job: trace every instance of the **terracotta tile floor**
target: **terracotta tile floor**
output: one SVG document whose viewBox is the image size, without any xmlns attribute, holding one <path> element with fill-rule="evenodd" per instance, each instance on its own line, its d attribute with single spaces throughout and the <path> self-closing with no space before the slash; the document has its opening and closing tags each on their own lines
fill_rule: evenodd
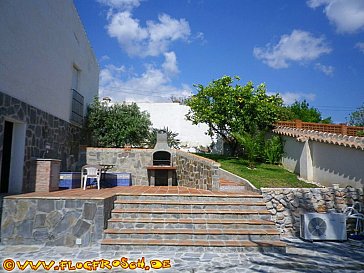
<svg viewBox="0 0 364 273">
<path fill-rule="evenodd" d="M 157 186 L 153 187 L 149 186 L 126 186 L 122 187 L 105 188 L 98 190 L 95 188 L 89 188 L 85 190 L 79 188 L 77 189 L 63 190 L 51 192 L 35 192 L 18 195 L 11 195 L 5 198 L 33 198 L 56 199 L 103 199 L 111 197 L 115 195 L 182 195 L 213 196 L 243 196 L 247 197 L 260 195 L 253 192 L 233 193 L 214 191 L 205 190 L 185 187 L 181 186 L 175 186 L 171 187 L 167 186 Z"/>
</svg>

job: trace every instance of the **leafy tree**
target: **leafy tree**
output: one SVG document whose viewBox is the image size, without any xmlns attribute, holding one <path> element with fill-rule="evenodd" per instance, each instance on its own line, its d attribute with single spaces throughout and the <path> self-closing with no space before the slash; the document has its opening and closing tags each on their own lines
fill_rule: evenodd
<svg viewBox="0 0 364 273">
<path fill-rule="evenodd" d="M 176 149 L 180 148 L 180 140 L 177 138 L 178 134 L 179 133 L 174 133 L 174 132 L 168 129 L 168 127 L 166 127 L 161 130 L 154 128 L 149 132 L 148 137 L 146 141 L 146 146 L 149 148 L 154 148 L 155 144 L 156 144 L 157 136 L 158 131 L 163 131 L 167 133 L 167 141 L 169 146 Z"/>
<path fill-rule="evenodd" d="M 91 135 L 92 144 L 101 147 L 122 147 L 128 144 L 134 146 L 141 146 L 144 142 L 149 133 L 149 127 L 151 126 L 151 122 L 149 118 L 149 114 L 145 111 L 141 112 L 138 106 L 134 103 L 129 105 L 125 104 L 115 104 L 111 106 L 108 106 L 104 103 L 99 101 L 97 96 L 89 107 L 86 126 L 88 131 Z"/>
<path fill-rule="evenodd" d="M 323 119 L 321 113 L 318 109 L 313 107 L 309 107 L 309 103 L 305 100 L 301 102 L 295 101 L 292 105 L 287 107 L 288 111 L 288 115 L 287 116 L 289 120 L 299 119 L 300 120 L 306 122 L 323 123 L 327 124 L 332 123 L 331 117 L 330 117 Z"/>
<path fill-rule="evenodd" d="M 349 115 L 349 125 L 354 126 L 364 126 L 364 102 L 363 105 L 361 107 L 357 108 L 357 110 L 353 112 Z"/>
<path fill-rule="evenodd" d="M 233 85 L 234 79 L 229 76 L 223 76 L 222 78 L 213 81 L 206 86 L 200 84 L 196 85 L 198 93 L 187 99 L 186 103 L 190 108 L 190 112 L 185 116 L 195 124 L 204 123 L 208 124 L 209 128 L 208 134 L 211 136 L 215 134 L 219 136 L 232 147 L 234 153 L 237 146 L 236 138 L 232 133 L 246 132 L 253 136 L 255 132 L 266 131 L 274 122 L 278 120 L 281 113 L 283 99 L 278 95 L 267 95 L 265 85 L 261 84 L 256 89 L 251 81 L 243 86 L 237 84 Z M 240 81 L 239 77 L 235 77 L 235 80 Z"/>
</svg>

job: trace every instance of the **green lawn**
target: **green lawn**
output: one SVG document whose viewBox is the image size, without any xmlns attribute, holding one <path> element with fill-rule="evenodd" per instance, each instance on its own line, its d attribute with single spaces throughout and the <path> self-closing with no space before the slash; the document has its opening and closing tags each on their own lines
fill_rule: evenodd
<svg viewBox="0 0 364 273">
<path fill-rule="evenodd" d="M 235 174 L 248 180 L 255 186 L 258 188 L 309 188 L 318 187 L 314 185 L 306 183 L 297 179 L 297 175 L 290 172 L 286 170 L 282 167 L 277 165 L 258 163 L 256 169 L 252 170 L 248 168 L 248 164 L 247 160 L 241 158 L 233 157 L 228 157 L 219 155 L 207 154 L 197 154 L 199 155 L 216 161 L 221 164 L 221 168 Z"/>
</svg>

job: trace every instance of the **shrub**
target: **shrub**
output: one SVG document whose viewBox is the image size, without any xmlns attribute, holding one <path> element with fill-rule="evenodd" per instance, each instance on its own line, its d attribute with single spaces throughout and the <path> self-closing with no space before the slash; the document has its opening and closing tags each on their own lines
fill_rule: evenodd
<svg viewBox="0 0 364 273">
<path fill-rule="evenodd" d="M 265 141 L 264 148 L 264 157 L 267 163 L 274 164 L 280 163 L 283 153 L 284 153 L 283 148 L 283 144 L 281 138 L 278 136 L 273 136 L 273 137 Z"/>
</svg>

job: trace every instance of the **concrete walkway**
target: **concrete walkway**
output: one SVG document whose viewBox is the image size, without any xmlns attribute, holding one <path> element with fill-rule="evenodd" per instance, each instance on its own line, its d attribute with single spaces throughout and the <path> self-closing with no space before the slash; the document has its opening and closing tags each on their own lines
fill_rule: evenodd
<svg viewBox="0 0 364 273">
<path fill-rule="evenodd" d="M 169 252 L 167 247 L 162 253 L 141 252 L 102 251 L 99 247 L 87 248 L 48 247 L 34 246 L 8 246 L 0 245 L 0 262 L 1 260 L 0 272 L 21 272 L 17 267 L 11 271 L 5 271 L 3 268 L 3 260 L 10 259 L 24 263 L 25 260 L 30 260 L 36 263 L 39 260 L 44 260 L 49 263 L 52 259 L 56 262 L 54 266 L 57 266 L 61 260 L 72 260 L 74 267 L 77 262 L 91 260 L 107 259 L 114 260 L 124 257 L 128 258 L 128 263 L 135 261 L 144 257 L 145 261 L 144 269 L 124 269 L 120 267 L 111 270 L 99 268 L 92 272 L 160 272 L 164 273 L 179 272 L 193 273 L 212 272 L 312 272 L 364 272 L 364 241 L 354 241 L 351 240 L 343 243 L 335 242 L 314 242 L 316 243 L 305 242 L 296 238 L 285 239 L 288 245 L 286 254 L 278 253 L 221 253 Z M 165 260 L 165 266 L 170 263 L 166 260 L 170 260 L 171 268 L 161 269 L 152 269 L 147 270 L 147 266 L 151 266 L 150 260 Z M 63 271 L 58 268 L 58 272 L 91 272 L 84 269 L 73 271 Z M 44 270 L 39 270 L 35 271 L 27 269 L 23 272 L 48 272 Z M 156 262 L 153 263 L 155 267 L 161 266 Z M 12 268 L 12 261 L 7 263 Z M 50 271 L 55 271 L 53 267 Z M 140 267 L 144 264 L 139 263 Z"/>
</svg>

